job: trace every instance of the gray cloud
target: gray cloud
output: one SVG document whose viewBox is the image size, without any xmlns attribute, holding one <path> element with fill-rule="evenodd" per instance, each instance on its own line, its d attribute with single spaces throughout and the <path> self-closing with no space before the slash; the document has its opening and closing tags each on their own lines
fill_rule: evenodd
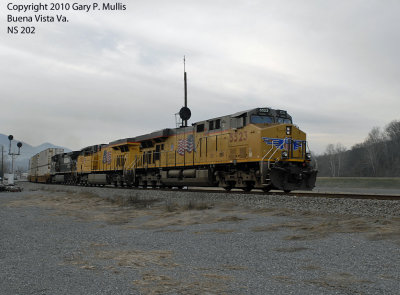
<svg viewBox="0 0 400 295">
<path fill-rule="evenodd" d="M 400 100 L 398 99 L 400 62 L 397 57 L 400 47 L 397 13 L 400 5 L 399 1 L 311 1 L 306 3 L 293 1 L 154 1 L 128 1 L 126 12 L 66 13 L 71 21 L 67 24 L 38 24 L 38 34 L 32 37 L 0 35 L 0 78 L 2 114 L 0 119 L 1 133 L 12 133 L 29 143 L 38 144 L 48 141 L 75 149 L 88 145 L 140 134 L 167 127 L 174 127 L 174 115 L 183 104 L 183 72 L 182 57 L 186 54 L 189 85 L 189 102 L 193 115 L 192 122 L 259 106 L 287 109 L 299 126 L 308 133 L 311 149 L 322 153 L 328 143 L 342 142 L 348 147 L 364 139 L 372 126 L 383 126 L 394 119 L 399 119 Z"/>
</svg>

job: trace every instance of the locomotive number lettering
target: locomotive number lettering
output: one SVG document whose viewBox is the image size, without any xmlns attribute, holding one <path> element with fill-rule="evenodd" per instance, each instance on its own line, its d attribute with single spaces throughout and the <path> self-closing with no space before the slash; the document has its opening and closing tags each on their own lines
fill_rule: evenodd
<svg viewBox="0 0 400 295">
<path fill-rule="evenodd" d="M 247 140 L 247 131 L 239 131 L 241 132 L 230 133 L 229 137 L 229 141 L 232 143 L 233 142 L 239 142 Z"/>
</svg>

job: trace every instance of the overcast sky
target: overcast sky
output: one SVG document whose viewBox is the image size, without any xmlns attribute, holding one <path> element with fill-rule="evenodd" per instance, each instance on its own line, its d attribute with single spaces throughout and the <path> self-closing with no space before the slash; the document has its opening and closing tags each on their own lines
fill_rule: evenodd
<svg viewBox="0 0 400 295">
<path fill-rule="evenodd" d="M 188 104 L 192 111 L 192 122 L 258 107 L 269 107 L 287 110 L 299 127 L 307 133 L 311 150 L 323 154 L 327 144 L 340 142 L 349 148 L 354 144 L 363 141 L 373 126 L 383 127 L 392 120 L 400 118 L 400 58 L 400 24 L 399 20 L 400 0 L 298 1 L 203 0 L 199 1 L 143 0 L 139 1 L 124 1 L 128 10 L 113 12 L 66 12 L 69 23 L 27 24 L 37 26 L 37 33 L 31 36 L 6 34 L 7 29 L 5 1 L 1 2 L 0 65 L 0 133 L 13 135 L 18 139 L 34 145 L 48 142 L 74 149 L 134 136 L 169 127 L 175 127 L 175 114 L 183 104 L 183 56 L 186 55 L 186 70 L 188 74 Z"/>
</svg>

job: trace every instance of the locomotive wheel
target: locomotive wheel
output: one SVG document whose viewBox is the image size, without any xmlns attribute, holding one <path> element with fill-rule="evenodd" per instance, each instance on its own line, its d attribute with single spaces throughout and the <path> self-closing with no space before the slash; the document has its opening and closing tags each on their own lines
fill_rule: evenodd
<svg viewBox="0 0 400 295">
<path fill-rule="evenodd" d="M 284 190 L 285 193 L 290 193 L 292 191 L 290 190 Z"/>
<path fill-rule="evenodd" d="M 232 186 L 226 186 L 224 187 L 225 191 L 229 192 L 230 190 L 231 192 Z"/>
<path fill-rule="evenodd" d="M 268 192 L 272 189 L 271 188 L 270 186 L 267 186 L 262 188 L 263 192 Z"/>
<path fill-rule="evenodd" d="M 247 186 L 243 188 L 242 187 L 243 191 L 248 192 L 249 192 L 255 187 L 251 184 L 247 184 Z"/>
</svg>

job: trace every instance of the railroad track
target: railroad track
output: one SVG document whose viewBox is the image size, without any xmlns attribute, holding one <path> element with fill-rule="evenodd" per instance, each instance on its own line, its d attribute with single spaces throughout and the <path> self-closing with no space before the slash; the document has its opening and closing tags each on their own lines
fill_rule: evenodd
<svg viewBox="0 0 400 295">
<path fill-rule="evenodd" d="M 317 192 L 301 192 L 303 191 L 296 192 L 296 191 L 289 193 L 279 192 L 268 192 L 268 193 L 260 191 L 254 190 L 250 192 L 246 192 L 238 190 L 234 190 L 229 192 L 222 190 L 218 190 L 200 189 L 194 188 L 196 189 L 188 189 L 182 191 L 189 192 L 198 192 L 223 193 L 227 194 L 231 193 L 238 194 L 261 195 L 267 195 L 272 196 L 277 195 L 281 196 L 284 195 L 300 197 L 310 197 L 333 198 L 337 198 L 360 199 L 364 199 L 387 200 L 400 200 L 400 195 L 392 195 L 370 194 L 366 194 L 344 193 L 337 193 L 323 192 L 325 193 Z"/>
<path fill-rule="evenodd" d="M 154 188 L 146 187 L 148 188 L 136 187 L 117 187 L 110 185 L 101 187 L 107 189 L 123 189 L 135 191 L 135 190 L 162 191 L 174 191 L 180 193 L 200 193 L 209 193 L 232 194 L 255 195 L 281 196 L 284 195 L 299 197 L 329 198 L 357 199 L 385 200 L 400 200 L 400 194 L 396 195 L 390 194 L 370 194 L 356 193 L 324 192 L 313 192 L 297 191 L 286 193 L 279 191 L 264 192 L 260 190 L 255 189 L 249 192 L 246 192 L 238 189 L 234 189 L 228 192 L 223 189 L 218 187 L 212 188 L 205 188 L 193 187 L 180 189 L 174 188 L 171 189 L 167 188 Z M 62 185 L 61 183 L 56 185 Z M 70 184 L 65 186 L 71 186 Z"/>
</svg>

